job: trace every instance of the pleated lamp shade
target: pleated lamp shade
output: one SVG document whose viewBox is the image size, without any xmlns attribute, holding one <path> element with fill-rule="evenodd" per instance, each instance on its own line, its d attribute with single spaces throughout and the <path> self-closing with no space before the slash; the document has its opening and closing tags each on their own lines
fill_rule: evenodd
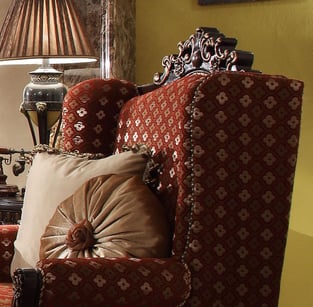
<svg viewBox="0 0 313 307">
<path fill-rule="evenodd" d="M 9 64 L 41 64 L 43 59 L 49 59 L 49 64 L 79 63 L 96 61 L 97 59 L 75 9 L 74 5 L 71 0 L 14 0 L 10 6 L 0 33 L 0 65 Z"/>
</svg>

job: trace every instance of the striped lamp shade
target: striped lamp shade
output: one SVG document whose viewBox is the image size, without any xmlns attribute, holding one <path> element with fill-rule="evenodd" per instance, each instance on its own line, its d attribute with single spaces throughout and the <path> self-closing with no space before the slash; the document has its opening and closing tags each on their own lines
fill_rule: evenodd
<svg viewBox="0 0 313 307">
<path fill-rule="evenodd" d="M 10 6 L 0 33 L 0 65 L 7 64 L 41 64 L 44 59 L 49 59 L 49 64 L 57 64 L 91 62 L 97 60 L 86 33 L 72 1 L 68 0 L 14 0 Z"/>
</svg>

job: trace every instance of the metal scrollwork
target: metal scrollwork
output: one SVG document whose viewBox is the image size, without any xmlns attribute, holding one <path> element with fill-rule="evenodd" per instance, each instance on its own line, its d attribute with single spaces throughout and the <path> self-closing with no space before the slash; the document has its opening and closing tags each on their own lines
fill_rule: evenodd
<svg viewBox="0 0 313 307">
<path fill-rule="evenodd" d="M 156 73 L 154 77 L 154 85 L 162 85 L 189 74 L 196 73 L 212 73 L 218 71 L 230 70 L 235 71 L 252 71 L 253 56 L 252 52 L 234 50 L 238 41 L 234 38 L 227 38 L 215 28 L 208 28 L 202 27 L 197 29 L 195 34 L 191 35 L 188 40 L 178 43 L 178 49 L 179 53 L 176 55 L 170 55 L 163 58 L 162 63 L 164 69 L 164 73 Z"/>
</svg>

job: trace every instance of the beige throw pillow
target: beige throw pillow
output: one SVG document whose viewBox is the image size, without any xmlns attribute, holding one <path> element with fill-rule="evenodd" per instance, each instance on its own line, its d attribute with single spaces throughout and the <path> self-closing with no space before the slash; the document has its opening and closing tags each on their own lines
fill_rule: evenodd
<svg viewBox="0 0 313 307">
<path fill-rule="evenodd" d="M 93 177 L 108 174 L 127 173 L 137 175 L 142 175 L 145 169 L 147 159 L 145 155 L 140 151 L 135 154 L 132 150 L 97 160 L 91 160 L 84 158 L 63 154 L 50 154 L 46 152 L 36 154 L 29 172 L 26 184 L 26 190 L 20 226 L 15 243 L 15 252 L 11 266 L 11 274 L 18 268 L 34 268 L 39 258 L 40 239 L 48 223 L 55 211 L 57 206 L 65 199 L 75 192 L 82 184 Z"/>
<path fill-rule="evenodd" d="M 169 229 L 164 209 L 154 194 L 143 182 L 139 176 L 127 175 L 106 175 L 93 178 L 86 182 L 72 195 L 58 206 L 41 239 L 40 259 L 50 258 L 105 257 L 167 257 L 169 253 Z"/>
</svg>

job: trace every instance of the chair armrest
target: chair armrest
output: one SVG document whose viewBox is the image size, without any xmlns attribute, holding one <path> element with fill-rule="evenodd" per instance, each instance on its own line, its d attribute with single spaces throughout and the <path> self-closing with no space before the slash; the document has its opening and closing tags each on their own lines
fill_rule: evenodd
<svg viewBox="0 0 313 307">
<path fill-rule="evenodd" d="M 160 259 L 108 258 L 100 258 L 56 259 L 47 259 L 39 262 L 37 267 L 42 276 L 36 279 L 42 281 L 40 297 L 40 304 L 46 307 L 62 305 L 63 306 L 103 306 L 106 302 L 110 302 L 110 306 L 179 306 L 184 303 L 189 295 L 190 289 L 190 273 L 188 267 L 175 258 Z"/>
<path fill-rule="evenodd" d="M 14 244 L 19 226 L 17 225 L 0 225 L 0 282 L 10 282 L 11 280 L 10 271 L 10 267 L 11 263 L 14 253 Z"/>
<path fill-rule="evenodd" d="M 39 270 L 31 269 L 18 269 L 14 272 L 13 277 L 14 291 L 14 295 L 12 303 L 12 307 L 18 307 L 39 306 L 39 299 L 40 291 L 42 284 L 41 274 Z"/>
</svg>

